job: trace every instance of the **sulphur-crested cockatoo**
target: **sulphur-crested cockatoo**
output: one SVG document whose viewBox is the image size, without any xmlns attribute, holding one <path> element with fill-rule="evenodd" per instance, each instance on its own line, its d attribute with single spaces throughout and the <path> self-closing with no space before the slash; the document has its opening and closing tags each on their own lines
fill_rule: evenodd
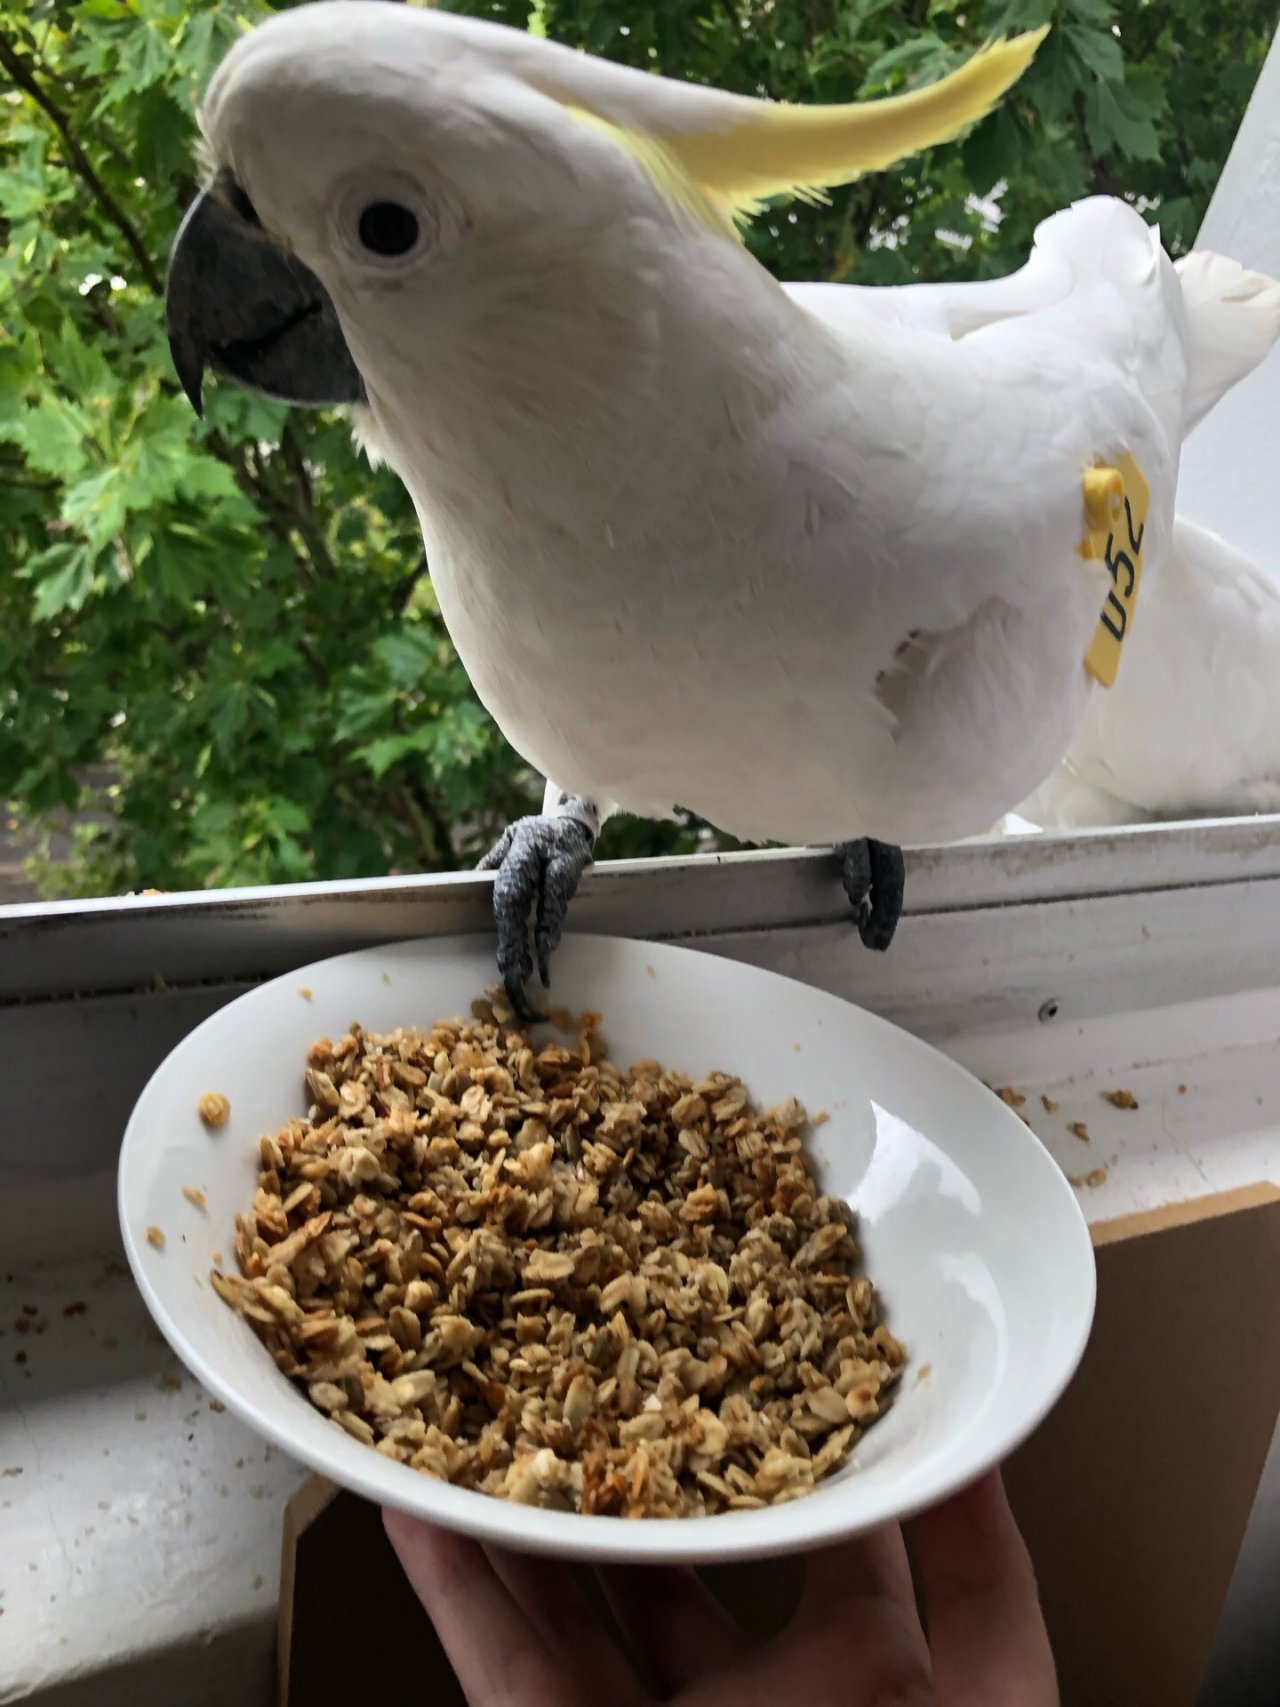
<svg viewBox="0 0 1280 1707">
<path fill-rule="evenodd" d="M 1113 691 L 1093 699 L 1064 761 L 1018 810 L 1021 816 L 1049 830 L 1134 823 L 1182 817 L 1225 816 L 1280 811 L 1280 584 L 1215 534 L 1178 517 L 1166 562 L 1143 586 L 1142 609 Z"/>
<path fill-rule="evenodd" d="M 825 286 L 783 289 L 747 252 L 736 223 L 765 197 L 835 185 L 956 133 L 988 111 L 1030 60 L 1039 35 L 991 45 L 934 87 L 859 107 L 788 107 L 658 78 L 495 25 L 369 0 L 330 0 L 277 15 L 235 44 L 213 79 L 200 114 L 213 176 L 184 221 L 170 265 L 167 324 L 178 373 L 197 406 L 205 366 L 268 394 L 308 404 L 357 404 L 363 444 L 398 471 L 418 510 L 440 609 L 477 692 L 515 748 L 548 779 L 544 814 L 515 824 L 493 853 L 501 971 L 518 1002 L 531 967 L 530 913 L 542 972 L 603 817 L 615 808 L 657 817 L 684 806 L 742 840 L 838 845 L 866 942 L 886 946 L 901 907 L 901 841 L 952 839 L 981 831 L 1028 793 L 1064 755 L 1098 679 L 1111 675 L 1140 567 L 1154 572 L 1167 553 L 1181 437 L 1196 407 L 1245 371 L 1280 324 L 1276 298 L 1228 262 L 1179 274 L 1139 215 L 1118 200 L 1086 201 L 1042 225 L 1028 267 L 1010 279 L 926 297 Z M 1240 321 L 1238 364 L 1201 371 L 1202 325 Z"/>
</svg>

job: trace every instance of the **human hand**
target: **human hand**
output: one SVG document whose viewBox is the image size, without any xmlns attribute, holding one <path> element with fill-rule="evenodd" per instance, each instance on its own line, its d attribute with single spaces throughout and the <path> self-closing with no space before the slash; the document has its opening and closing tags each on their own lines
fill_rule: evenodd
<svg viewBox="0 0 1280 1707">
<path fill-rule="evenodd" d="M 685 1707 L 775 1707 L 788 1699 L 831 1707 L 1059 1707 L 1055 1671 L 1031 1565 L 996 1472 L 916 1521 L 915 1541 L 928 1625 L 927 1639 L 918 1615 L 902 1532 L 895 1525 L 808 1555 L 800 1608 L 782 1633 L 762 1645 L 740 1630 L 690 1570 L 664 1567 L 604 1567 L 599 1574 L 611 1607 L 629 1641 L 649 1657 L 662 1684 L 657 1694 L 645 1685 L 589 1605 L 566 1565 L 477 1543 L 394 1512 L 384 1513 L 388 1534 L 415 1591 L 431 1618 L 471 1707 L 642 1707 L 659 1700 Z"/>
</svg>

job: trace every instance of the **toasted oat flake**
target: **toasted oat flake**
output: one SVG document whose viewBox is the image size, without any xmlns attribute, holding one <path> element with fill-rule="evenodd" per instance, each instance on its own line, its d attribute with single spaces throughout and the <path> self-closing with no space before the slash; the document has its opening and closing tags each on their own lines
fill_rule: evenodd
<svg viewBox="0 0 1280 1707">
<path fill-rule="evenodd" d="M 206 1208 L 206 1195 L 202 1189 L 191 1186 L 184 1186 L 181 1193 L 187 1201 L 195 1207 L 202 1210 Z"/>
<path fill-rule="evenodd" d="M 1097 1167 L 1086 1174 L 1068 1173 L 1068 1181 L 1074 1188 L 1097 1188 L 1106 1182 L 1109 1176 L 1108 1171 L 1105 1167 Z"/>
<path fill-rule="evenodd" d="M 165 1234 L 159 1226 L 151 1225 L 146 1228 L 146 1238 L 148 1243 L 156 1249 L 162 1251 L 165 1247 Z"/>
<path fill-rule="evenodd" d="M 199 1116 L 206 1127 L 216 1130 L 226 1125 L 230 1115 L 230 1101 L 224 1094 L 217 1092 L 206 1092 L 200 1099 L 198 1105 Z"/>
<path fill-rule="evenodd" d="M 1130 1090 L 1124 1089 L 1118 1089 L 1103 1093 L 1105 1100 L 1118 1109 L 1128 1111 L 1136 1111 L 1140 1105 Z"/>
<path fill-rule="evenodd" d="M 562 1041 L 521 1031 L 502 994 L 473 1004 L 473 1018 L 377 1036 L 357 1026 L 308 1050 L 304 1082 L 311 1112 L 262 1141 L 258 1191 L 237 1221 L 236 1272 L 212 1271 L 214 1290 L 253 1327 L 278 1365 L 339 1428 L 385 1455 L 455 1484 L 524 1503 L 621 1517 L 695 1515 L 758 1507 L 803 1495 L 842 1465 L 864 1431 L 887 1409 L 907 1358 L 859 1265 L 851 1213 L 842 1201 L 823 1195 L 805 1160 L 806 1113 L 793 1101 L 763 1113 L 734 1076 L 715 1072 L 696 1082 L 647 1060 L 623 1070 L 610 1061 L 594 1014 L 566 1024 Z"/>
</svg>

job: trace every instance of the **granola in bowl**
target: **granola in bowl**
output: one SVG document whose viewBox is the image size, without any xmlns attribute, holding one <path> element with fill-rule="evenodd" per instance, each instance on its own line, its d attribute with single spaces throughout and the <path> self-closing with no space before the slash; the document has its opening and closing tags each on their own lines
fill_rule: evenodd
<svg viewBox="0 0 1280 1707">
<path fill-rule="evenodd" d="M 859 1263 L 849 1206 L 820 1192 L 804 1152 L 808 1117 L 796 1101 L 759 1112 L 739 1079 L 716 1072 L 697 1082 L 644 1060 L 623 1071 L 608 1059 L 597 1016 L 558 1016 L 565 1041 L 535 1041 L 498 995 L 473 1004 L 473 1018 L 375 1036 L 354 1025 L 343 1039 L 312 1044 L 305 1075 L 311 1110 L 262 1142 L 258 1193 L 237 1224 L 237 1273 L 213 1271 L 217 1293 L 248 1320 L 280 1367 L 338 1427 L 385 1455 L 450 1482 L 510 1500 L 587 1513 L 637 1517 L 702 1515 L 771 1505 L 803 1495 L 842 1465 L 860 1436 L 889 1406 L 906 1358 Z"/>
</svg>

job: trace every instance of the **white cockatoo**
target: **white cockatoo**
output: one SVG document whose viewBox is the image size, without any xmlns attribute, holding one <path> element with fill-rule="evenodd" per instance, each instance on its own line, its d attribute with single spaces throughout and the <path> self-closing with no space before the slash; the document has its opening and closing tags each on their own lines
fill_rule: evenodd
<svg viewBox="0 0 1280 1707">
<path fill-rule="evenodd" d="M 935 86 L 863 106 L 791 107 L 666 80 L 500 26 L 373 0 L 328 0 L 277 15 L 236 43 L 212 80 L 200 114 L 212 175 L 175 241 L 167 297 L 170 342 L 181 381 L 198 407 L 204 368 L 296 403 L 357 405 L 359 439 L 401 476 L 417 507 L 440 609 L 477 692 L 513 746 L 548 779 L 544 813 L 511 827 L 492 856 L 501 971 L 518 1004 L 531 969 L 530 914 L 542 973 L 603 817 L 616 808 L 655 818 L 686 807 L 740 839 L 839 846 L 865 942 L 886 947 L 902 904 L 901 843 L 973 835 L 1021 800 L 1065 754 L 1096 685 L 1113 675 L 1140 569 L 1155 574 L 1167 554 L 1181 440 L 1192 418 L 1255 362 L 1280 330 L 1280 290 L 1227 262 L 1195 258 L 1179 272 L 1139 214 L 1119 200 L 1091 199 L 1045 222 L 1026 268 L 1004 281 L 930 291 L 780 286 L 741 243 L 737 224 L 765 198 L 834 186 L 953 135 L 984 115 L 1026 67 L 1043 32 L 991 45 Z"/>
<path fill-rule="evenodd" d="M 1018 809 L 1020 816 L 1045 829 L 1060 830 L 1206 816 L 1230 816 L 1280 811 L 1280 584 L 1217 535 L 1182 518 L 1176 518 L 1167 561 L 1144 583 L 1141 614 L 1112 692 L 1092 699 L 1064 761 Z"/>
</svg>

